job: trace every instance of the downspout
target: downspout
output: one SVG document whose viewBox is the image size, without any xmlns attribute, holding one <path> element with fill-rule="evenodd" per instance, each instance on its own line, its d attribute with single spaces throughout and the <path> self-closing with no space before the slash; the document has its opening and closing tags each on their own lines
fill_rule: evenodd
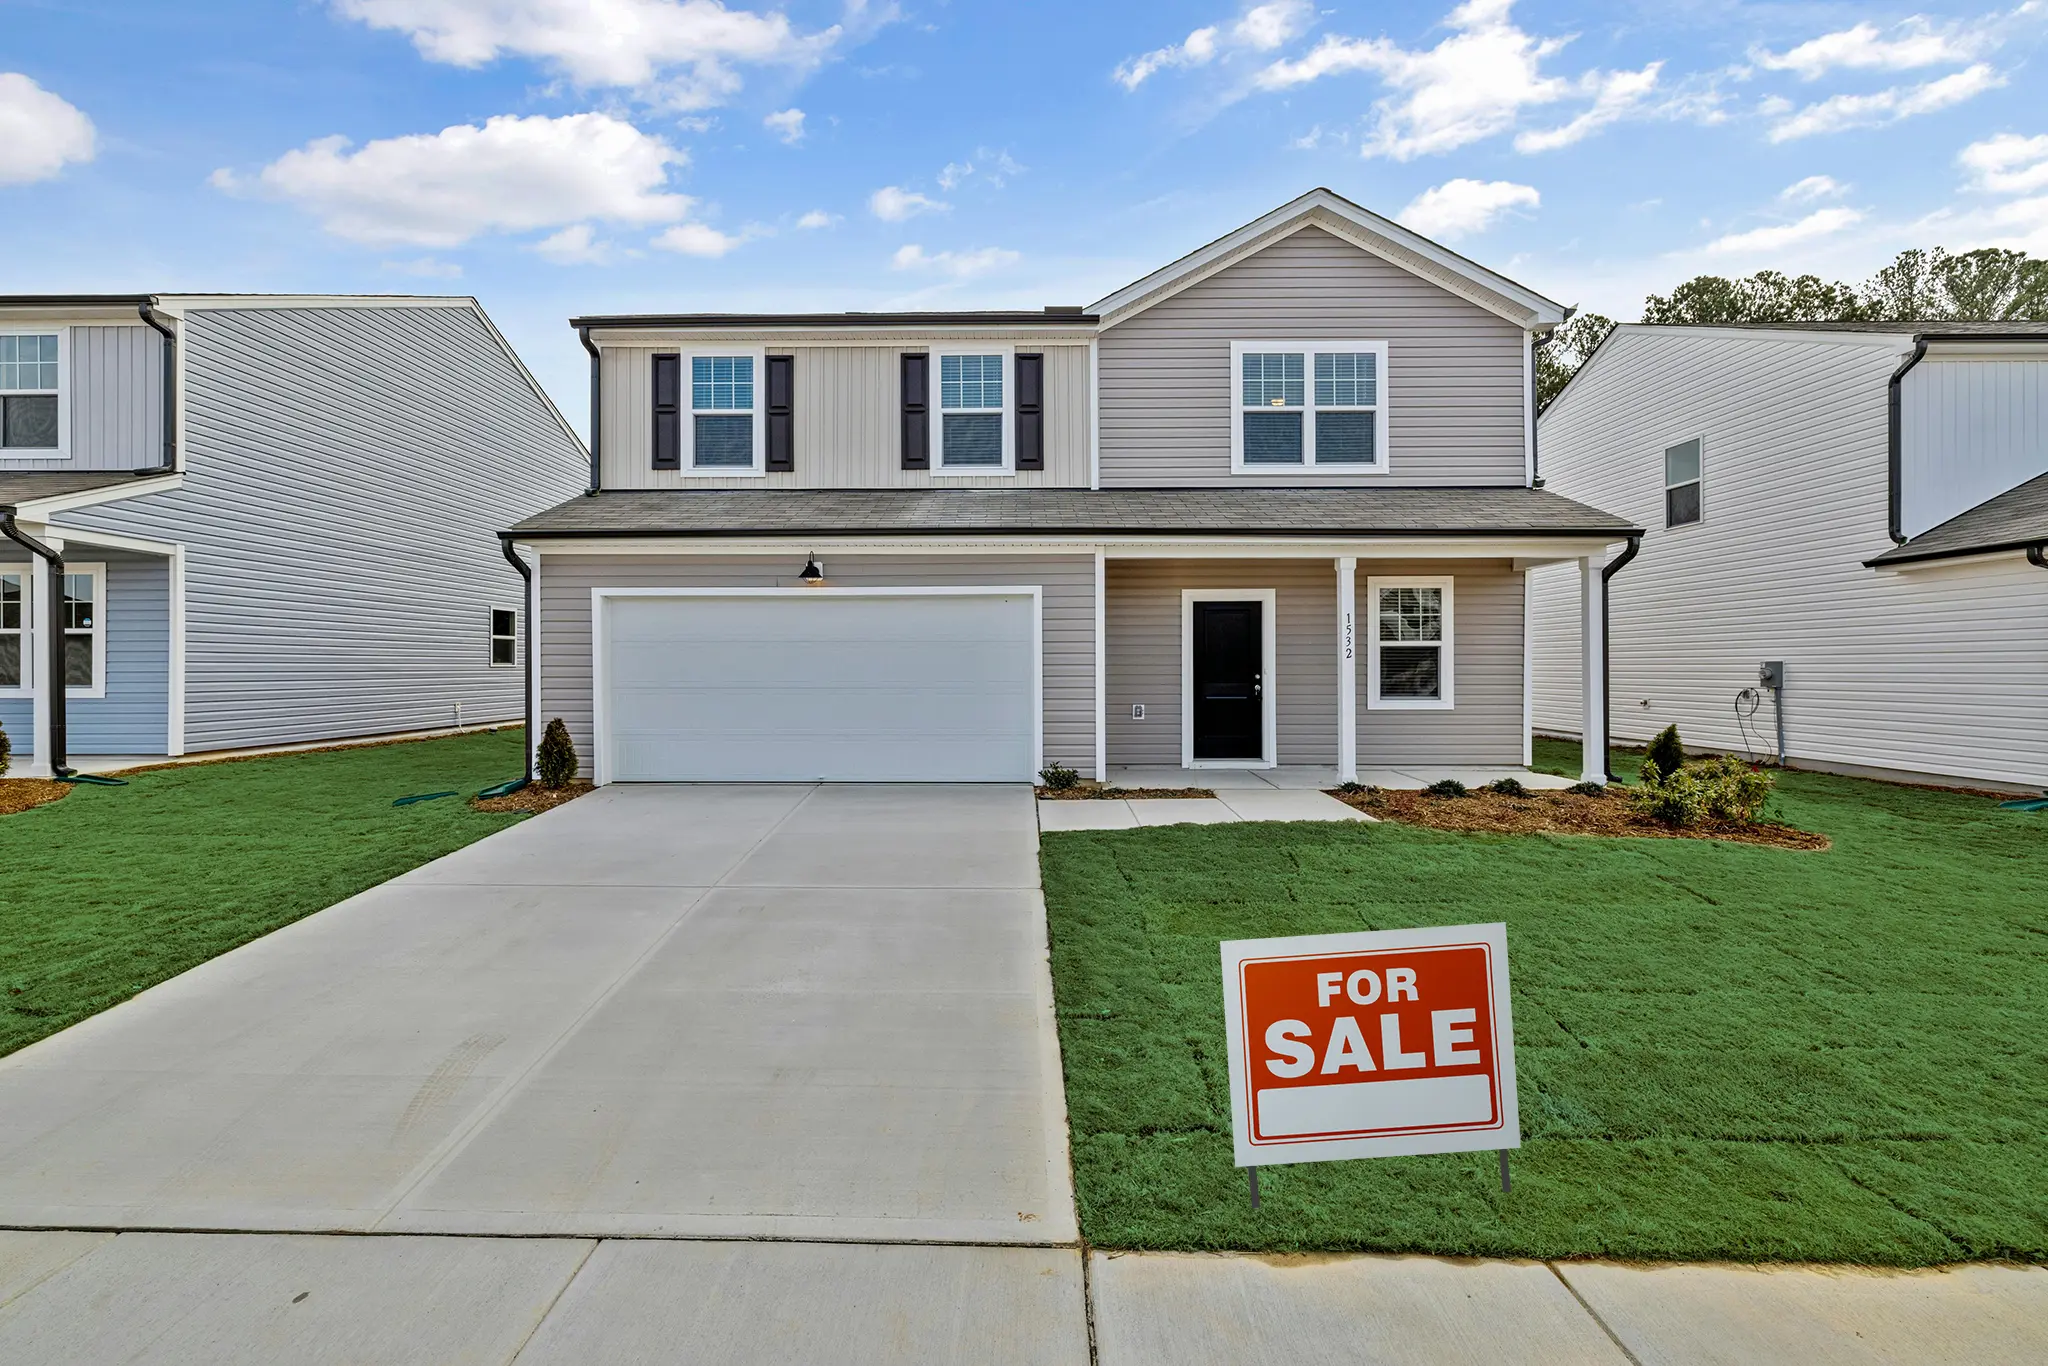
<svg viewBox="0 0 2048 1366">
<path fill-rule="evenodd" d="M 602 488 L 601 465 L 602 439 L 601 386 L 601 353 L 591 340 L 589 325 L 577 329 L 582 344 L 590 356 L 590 399 L 589 403 L 590 461 L 588 495 L 595 495 Z"/>
<path fill-rule="evenodd" d="M 1545 486 L 1540 471 L 1539 432 L 1541 409 L 1536 394 L 1538 369 L 1535 354 L 1539 349 L 1550 344 L 1556 335 L 1554 330 L 1532 337 L 1530 346 L 1531 400 L 1532 411 L 1529 428 L 1531 489 L 1540 489 Z M 1573 310 L 1567 310 L 1567 318 Z"/>
<path fill-rule="evenodd" d="M 52 778 L 64 778 L 73 774 L 67 763 L 65 663 L 65 634 L 62 628 L 63 615 L 64 565 L 62 556 L 43 542 L 18 529 L 14 506 L 0 506 L 0 534 L 23 547 L 32 555 L 44 561 L 49 579 L 43 631 L 46 646 L 43 688 L 48 694 L 49 749 Z"/>
<path fill-rule="evenodd" d="M 1902 529 L 1902 410 L 1901 391 L 1903 378 L 1924 358 L 1927 351 L 1927 340 L 1923 334 L 1915 334 L 1913 351 L 1890 377 L 1888 388 L 1888 533 L 1894 544 L 1902 544 L 1908 539 Z"/>
<path fill-rule="evenodd" d="M 2031 564 L 2039 568 L 2048 569 L 2048 542 L 2043 542 L 2027 547 L 2025 553 L 2026 559 Z"/>
<path fill-rule="evenodd" d="M 519 573 L 524 581 L 523 652 L 525 739 L 526 761 L 522 786 L 531 784 L 534 780 L 535 726 L 535 676 L 533 647 L 535 596 L 532 567 L 518 553 L 510 536 L 501 536 L 501 549 L 505 558 Z"/>
<path fill-rule="evenodd" d="M 1642 533 L 1629 535 L 1625 551 L 1601 569 L 1602 591 L 1602 729 L 1605 748 L 1601 767 L 1609 784 L 1616 780 L 1611 760 L 1612 745 L 1611 722 L 1611 637 L 1609 580 L 1639 554 Z"/>
<path fill-rule="evenodd" d="M 178 467 L 175 333 L 160 320 L 151 303 L 146 301 L 138 304 L 138 312 L 143 322 L 158 332 L 163 338 L 161 350 L 161 414 L 163 458 L 159 468 L 139 470 L 138 474 L 176 473 Z"/>
</svg>

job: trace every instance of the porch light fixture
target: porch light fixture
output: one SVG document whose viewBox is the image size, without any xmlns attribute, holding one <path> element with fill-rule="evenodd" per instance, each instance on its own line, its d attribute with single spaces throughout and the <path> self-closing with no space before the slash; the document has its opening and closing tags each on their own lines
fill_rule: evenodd
<svg viewBox="0 0 2048 1366">
<path fill-rule="evenodd" d="M 799 579 L 804 585 L 813 587 L 822 585 L 825 579 L 825 574 L 815 555 L 811 553 L 799 575 Z"/>
</svg>

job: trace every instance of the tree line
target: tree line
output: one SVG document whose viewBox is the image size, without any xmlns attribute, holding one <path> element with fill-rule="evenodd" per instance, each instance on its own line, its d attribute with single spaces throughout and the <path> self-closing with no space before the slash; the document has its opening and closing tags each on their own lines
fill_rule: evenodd
<svg viewBox="0 0 2048 1366">
<path fill-rule="evenodd" d="M 2015 250 L 1984 248 L 1955 254 L 1938 247 L 1906 250 L 1860 286 L 1768 270 L 1735 279 L 1703 274 L 1679 285 L 1668 294 L 1647 297 L 1641 322 L 1664 324 L 1714 324 L 1830 322 L 2048 321 L 2048 261 Z M 1612 319 L 1590 312 L 1576 315 L 1554 332 L 1551 342 L 1537 352 L 1536 378 L 1539 409 L 1547 406 L 1617 324 Z"/>
</svg>

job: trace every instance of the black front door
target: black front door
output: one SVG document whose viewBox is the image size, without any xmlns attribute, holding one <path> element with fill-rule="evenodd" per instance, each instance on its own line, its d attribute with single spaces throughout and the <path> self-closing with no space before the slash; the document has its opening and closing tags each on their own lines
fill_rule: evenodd
<svg viewBox="0 0 2048 1366">
<path fill-rule="evenodd" d="M 1196 601 L 1192 606 L 1192 752 L 1197 760 L 1260 760 L 1264 758 L 1262 602 L 1256 601 Z"/>
</svg>

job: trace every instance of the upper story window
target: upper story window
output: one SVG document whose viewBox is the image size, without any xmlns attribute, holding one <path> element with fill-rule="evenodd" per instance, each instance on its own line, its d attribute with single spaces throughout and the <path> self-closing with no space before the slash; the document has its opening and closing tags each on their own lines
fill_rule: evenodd
<svg viewBox="0 0 2048 1366">
<path fill-rule="evenodd" d="M 1702 519 L 1702 439 L 1696 438 L 1668 448 L 1665 452 L 1665 507 L 1667 528 L 1699 523 Z"/>
<path fill-rule="evenodd" d="M 517 662 L 518 632 L 518 613 L 516 609 L 492 608 L 490 614 L 489 663 L 494 667 L 514 666 Z"/>
<path fill-rule="evenodd" d="M 48 457 L 60 448 L 60 336 L 55 333 L 0 333 L 0 451 Z"/>
<path fill-rule="evenodd" d="M 755 359 L 751 356 L 697 356 L 691 356 L 692 467 L 698 469 L 752 469 L 755 465 Z"/>
<path fill-rule="evenodd" d="M 1375 473 L 1386 470 L 1386 343 L 1375 341 L 1349 342 L 1233 342 L 1232 466 L 1238 473 L 1270 473 L 1314 469 L 1330 472 Z"/>
<path fill-rule="evenodd" d="M 1009 357 L 1006 352 L 939 352 L 935 356 L 938 368 L 938 403 L 935 413 L 936 422 L 937 470 L 970 473 L 1006 472 L 1011 466 L 1006 373 Z"/>
</svg>

